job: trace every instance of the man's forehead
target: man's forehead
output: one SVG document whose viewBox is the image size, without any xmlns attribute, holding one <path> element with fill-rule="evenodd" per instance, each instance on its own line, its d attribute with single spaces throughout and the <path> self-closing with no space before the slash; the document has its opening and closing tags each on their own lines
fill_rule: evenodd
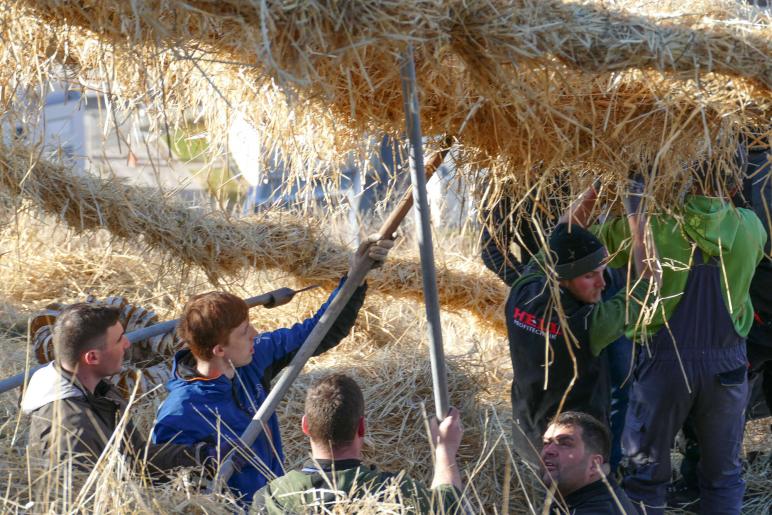
<svg viewBox="0 0 772 515">
<path fill-rule="evenodd" d="M 120 320 L 118 320 L 115 324 L 109 327 L 106 332 L 108 334 L 115 334 L 115 335 L 123 333 L 125 329 L 124 328 Z"/>
<path fill-rule="evenodd" d="M 576 425 L 572 424 L 551 424 L 545 433 L 544 438 L 556 438 L 562 436 L 572 436 L 581 438 L 582 434 L 582 428 Z"/>
</svg>

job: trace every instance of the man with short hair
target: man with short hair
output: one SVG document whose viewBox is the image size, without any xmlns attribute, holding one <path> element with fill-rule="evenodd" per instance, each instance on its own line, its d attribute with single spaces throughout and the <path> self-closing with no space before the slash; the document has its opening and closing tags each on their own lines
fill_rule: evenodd
<svg viewBox="0 0 772 515">
<path fill-rule="evenodd" d="M 512 287 L 523 274 L 529 272 L 530 257 L 540 255 L 539 233 L 551 226 L 548 219 L 559 216 L 561 209 L 554 197 L 540 201 L 528 197 L 516 201 L 509 196 L 505 196 L 484 214 L 487 223 L 483 226 L 481 255 L 484 265 L 498 275 L 508 287 Z M 622 335 L 602 351 L 597 358 L 580 362 L 580 373 L 587 371 L 594 381 L 595 398 L 592 402 L 596 416 L 602 416 L 605 411 L 609 411 L 608 417 L 612 435 L 611 468 L 615 471 L 621 458 L 621 438 L 628 401 L 630 371 L 632 362 L 633 346 L 631 341 Z M 610 300 L 627 286 L 627 268 L 612 268 L 606 267 L 601 274 L 605 285 L 600 296 L 603 301 Z M 574 408 L 589 410 L 591 405 L 579 403 Z M 607 384 L 610 388 L 610 396 L 600 392 Z M 570 193 L 565 182 L 561 188 L 566 195 Z M 512 252 L 512 245 L 520 252 Z M 544 428 L 539 427 L 539 436 Z M 523 362 L 521 367 L 526 367 L 527 363 Z M 523 440 L 517 436 L 515 441 Z M 516 205 L 522 206 L 515 210 Z"/>
<path fill-rule="evenodd" d="M 169 395 L 158 410 L 152 440 L 157 443 L 169 442 L 186 443 L 199 441 L 222 442 L 234 447 L 247 464 L 231 476 L 228 483 L 232 491 L 244 501 L 250 499 L 256 491 L 274 477 L 282 475 L 284 458 L 277 415 L 272 414 L 264 430 L 247 450 L 239 439 L 270 392 L 272 380 L 294 357 L 316 325 L 337 293 L 337 288 L 313 316 L 293 326 L 259 334 L 250 323 L 247 306 L 239 297 L 223 292 L 212 292 L 192 297 L 184 307 L 178 330 L 187 347 L 174 356 L 172 377 L 167 384 Z M 318 355 L 334 347 L 347 336 L 354 324 L 365 297 L 366 287 L 364 282 L 353 294 L 313 354 Z M 393 241 L 372 236 L 357 250 L 352 266 L 367 255 L 379 265 L 385 260 Z"/>
<path fill-rule="evenodd" d="M 417 513 L 456 513 L 462 485 L 456 455 L 463 434 L 458 411 L 452 407 L 450 414 L 438 425 L 436 419 L 431 421 L 432 437 L 435 444 L 435 470 L 431 490 L 404 475 L 378 471 L 374 466 L 362 464 L 362 450 L 366 433 L 365 404 L 361 390 L 355 381 L 345 374 L 330 374 L 314 382 L 306 395 L 305 412 L 301 423 L 303 432 L 309 437 L 312 457 L 301 470 L 291 472 L 272 481 L 255 494 L 253 509 L 260 513 L 272 514 L 326 512 L 342 503 L 350 503 L 365 497 L 369 500 L 395 501 Z"/>
<path fill-rule="evenodd" d="M 561 409 L 588 412 L 603 420 L 608 420 L 611 390 L 607 358 L 598 356 L 604 349 L 623 335 L 627 319 L 636 322 L 644 299 L 648 296 L 651 271 L 643 263 L 636 269 L 645 271 L 629 293 L 623 288 L 609 299 L 601 300 L 607 279 L 606 269 L 607 253 L 602 243 L 585 227 L 589 220 L 592 206 L 598 194 L 594 186 L 587 190 L 561 218 L 549 238 L 549 253 L 541 252 L 532 259 L 512 285 L 505 307 L 505 312 L 514 377 L 512 385 L 513 439 L 515 449 L 520 457 L 535 466 L 539 463 L 538 451 L 539 441 L 550 419 Z M 558 287 L 556 292 L 551 286 L 556 282 Z M 640 230 L 630 219 L 635 231 Z M 640 246 L 642 240 L 638 237 L 636 245 Z"/>
<path fill-rule="evenodd" d="M 572 515 L 634 514 L 635 509 L 625 493 L 610 476 L 609 460 L 611 441 L 609 431 L 605 425 L 587 413 L 566 411 L 562 413 L 553 420 L 544 435 L 541 456 L 543 463 L 542 479 L 547 487 L 557 494 L 559 505 L 552 508 L 558 512 L 563 507 Z"/>
<path fill-rule="evenodd" d="M 22 411 L 31 417 L 29 436 L 29 448 L 33 456 L 47 461 L 55 468 L 61 461 L 73 459 L 76 468 L 89 470 L 96 462 L 124 416 L 127 404 L 115 387 L 105 379 L 121 370 L 125 351 L 130 345 L 120 320 L 118 307 L 80 303 L 65 308 L 57 318 L 53 330 L 55 360 L 32 375 L 21 404 Z M 135 459 L 146 458 L 152 473 L 181 466 L 198 466 L 209 456 L 214 456 L 216 448 L 202 443 L 195 445 L 148 445 L 145 439 L 128 419 L 119 435 L 121 451 Z"/>
</svg>

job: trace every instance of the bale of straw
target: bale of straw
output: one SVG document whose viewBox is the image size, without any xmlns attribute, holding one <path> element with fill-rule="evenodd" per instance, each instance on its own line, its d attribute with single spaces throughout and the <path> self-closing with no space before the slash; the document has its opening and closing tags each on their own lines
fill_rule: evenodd
<svg viewBox="0 0 772 515">
<path fill-rule="evenodd" d="M 263 213 L 250 218 L 232 218 L 221 210 L 185 207 L 159 192 L 130 186 L 116 179 L 106 180 L 88 174 L 76 176 L 65 167 L 40 160 L 31 162 L 29 153 L 0 145 L 0 186 L 13 195 L 30 200 L 36 208 L 54 216 L 76 231 L 108 230 L 114 237 L 166 253 L 185 265 L 201 267 L 215 284 L 222 275 L 234 275 L 248 267 L 281 270 L 307 283 L 316 283 L 332 289 L 348 268 L 349 248 L 326 236 L 317 222 L 288 213 Z M 438 282 L 441 306 L 449 310 L 468 310 L 485 324 L 503 328 L 499 313 L 505 294 L 504 287 L 473 258 L 439 263 Z M 378 293 L 417 300 L 422 298 L 421 264 L 414 254 L 405 256 L 394 255 L 385 265 L 368 276 L 370 287 Z"/>
<path fill-rule="evenodd" d="M 183 1 L 107 2 L 75 2 L 68 0 L 25 0 L 18 3 L 46 22 L 86 29 L 109 43 L 144 43 L 151 41 L 160 47 L 182 47 L 188 43 L 211 47 L 223 54 L 244 57 L 242 63 L 253 63 L 280 79 L 306 86 L 324 81 L 328 72 L 325 61 L 339 61 L 341 72 L 350 76 L 356 68 L 379 68 L 379 64 L 356 56 L 357 49 L 380 45 L 382 53 L 399 52 L 406 37 L 430 45 L 449 40 L 458 45 L 483 48 L 494 61 L 510 63 L 513 59 L 549 63 L 555 58 L 583 71 L 602 72 L 634 68 L 649 68 L 694 77 L 707 72 L 746 78 L 772 90 L 772 40 L 761 11 L 751 13 L 759 18 L 750 20 L 741 7 L 728 2 L 696 4 L 685 14 L 657 20 L 655 8 L 634 11 L 623 8 L 637 2 L 617 2 L 615 10 L 603 3 L 523 0 L 476 3 L 415 1 L 369 2 L 275 2 L 258 4 L 245 0 L 198 2 L 194 9 Z"/>
<path fill-rule="evenodd" d="M 259 132 L 267 165 L 279 154 L 297 175 L 337 174 L 328 163 L 340 163 L 349 151 L 359 150 L 363 134 L 399 133 L 404 126 L 398 60 L 406 40 L 414 41 L 425 131 L 429 135 L 458 134 L 464 162 L 489 169 L 486 180 L 497 184 L 515 177 L 522 193 L 532 188 L 550 170 L 577 166 L 620 177 L 631 166 L 657 165 L 664 197 L 673 192 L 670 177 L 683 171 L 683 163 L 714 152 L 730 154 L 738 133 L 746 126 L 770 120 L 770 22 L 764 12 L 738 6 L 736 2 L 672 2 L 671 16 L 657 17 L 662 3 L 616 2 L 613 10 L 604 3 L 548 1 L 440 2 L 397 0 L 385 2 L 197 2 L 192 9 L 189 2 L 66 2 L 58 0 L 24 0 L 0 12 L 8 36 L 0 70 L 0 95 L 5 106 L 20 110 L 13 98 L 27 86 L 61 76 L 62 64 L 70 81 L 97 86 L 110 100 L 129 106 L 145 105 L 159 128 L 180 124 L 186 112 L 195 111 L 206 121 L 211 137 L 222 142 L 230 115 L 242 113 Z M 530 173 L 537 162 L 543 174 Z"/>
</svg>

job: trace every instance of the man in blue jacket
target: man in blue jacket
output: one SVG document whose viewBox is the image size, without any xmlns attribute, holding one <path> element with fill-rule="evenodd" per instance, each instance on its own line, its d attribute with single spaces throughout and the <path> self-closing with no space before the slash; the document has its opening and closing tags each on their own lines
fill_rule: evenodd
<svg viewBox="0 0 772 515">
<path fill-rule="evenodd" d="M 242 465 L 227 483 L 234 493 L 244 499 L 251 499 L 255 491 L 272 479 L 284 474 L 282 446 L 277 416 L 272 415 L 264 431 L 247 451 L 239 442 L 239 438 L 267 396 L 272 380 L 291 360 L 318 322 L 338 290 L 337 289 L 313 316 L 291 327 L 259 334 L 249 321 L 247 305 L 239 297 L 223 292 L 211 292 L 192 297 L 184 308 L 177 332 L 188 346 L 175 355 L 171 379 L 167 384 L 169 395 L 159 409 L 153 433 L 153 443 L 173 442 L 178 444 L 207 441 L 219 444 L 225 453 L 236 447 Z M 348 334 L 364 301 L 366 287 L 364 283 L 355 292 L 315 352 L 316 356 L 335 346 Z M 358 249 L 355 259 L 367 254 L 379 265 L 384 261 L 393 242 L 389 240 L 377 240 L 372 237 Z"/>
</svg>

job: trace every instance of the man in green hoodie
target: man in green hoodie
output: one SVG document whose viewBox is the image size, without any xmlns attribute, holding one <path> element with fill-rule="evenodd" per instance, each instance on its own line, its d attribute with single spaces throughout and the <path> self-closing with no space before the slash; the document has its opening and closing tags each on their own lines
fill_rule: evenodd
<svg viewBox="0 0 772 515">
<path fill-rule="evenodd" d="M 628 473 L 623 484 L 631 500 L 650 514 L 664 513 L 667 486 L 671 476 L 670 452 L 675 436 L 688 415 L 693 418 L 703 452 L 698 472 L 702 494 L 703 513 L 740 513 L 744 487 L 739 454 L 743 438 L 744 416 L 748 387 L 745 339 L 752 324 L 754 315 L 748 290 L 756 267 L 762 258 L 767 235 L 754 211 L 734 208 L 728 201 L 729 192 L 721 193 L 721 186 L 709 178 L 717 172 L 708 169 L 694 194 L 686 197 L 683 208 L 677 214 L 650 214 L 650 227 L 662 268 L 659 309 L 649 320 L 628 329 L 628 336 L 641 343 L 622 442 Z M 620 266 L 628 261 L 630 233 L 627 221 L 618 219 L 608 222 L 599 228 L 598 235 L 612 253 L 617 250 L 610 266 Z"/>
</svg>

